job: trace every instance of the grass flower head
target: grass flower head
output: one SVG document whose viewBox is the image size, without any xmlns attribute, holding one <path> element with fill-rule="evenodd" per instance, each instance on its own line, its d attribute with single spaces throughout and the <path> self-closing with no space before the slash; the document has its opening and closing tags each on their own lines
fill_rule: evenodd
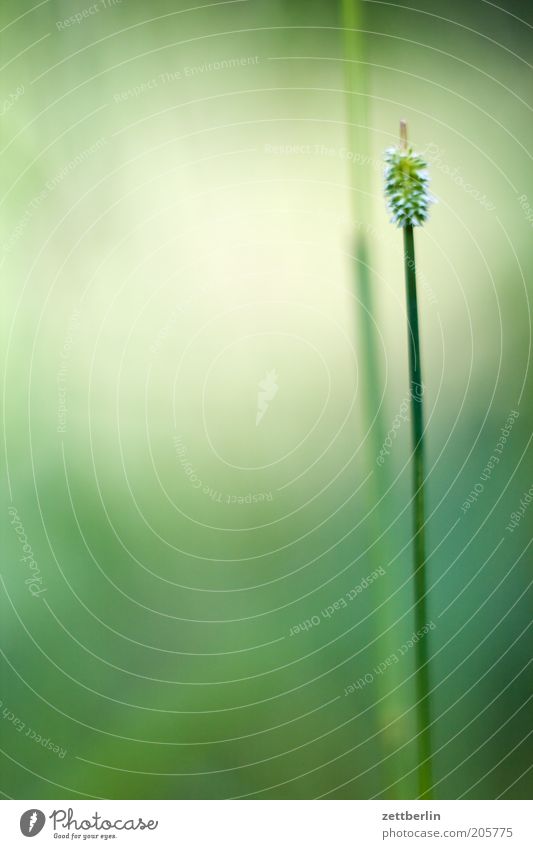
<svg viewBox="0 0 533 849">
<path fill-rule="evenodd" d="M 429 207 L 433 200 L 428 190 L 429 180 L 427 169 L 427 164 L 422 155 L 416 152 L 410 147 L 403 149 L 396 147 L 391 147 L 385 153 L 385 193 L 393 221 L 398 227 L 419 226 L 427 220 Z"/>
</svg>

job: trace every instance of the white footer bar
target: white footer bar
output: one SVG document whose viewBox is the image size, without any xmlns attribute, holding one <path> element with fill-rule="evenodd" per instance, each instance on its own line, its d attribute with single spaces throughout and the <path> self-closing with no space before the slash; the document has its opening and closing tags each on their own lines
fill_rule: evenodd
<svg viewBox="0 0 533 849">
<path fill-rule="evenodd" d="M 523 801 L 281 801 L 274 800 L 253 801 L 9 801 L 0 802 L 0 830 L 2 847 L 80 845 L 127 847 L 189 847 L 197 849 L 329 849 L 333 847 L 371 849 L 375 847 L 405 847 L 416 849 L 472 846 L 478 848 L 490 846 L 500 849 L 531 849 L 533 842 L 531 804 Z M 35 844 L 27 842 L 34 837 Z"/>
</svg>

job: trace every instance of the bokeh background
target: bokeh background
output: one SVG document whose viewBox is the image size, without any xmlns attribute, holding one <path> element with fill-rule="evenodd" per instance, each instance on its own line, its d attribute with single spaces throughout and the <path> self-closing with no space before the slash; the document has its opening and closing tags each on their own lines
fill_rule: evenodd
<svg viewBox="0 0 533 849">
<path fill-rule="evenodd" d="M 417 757 L 413 650 L 398 654 L 413 632 L 409 424 L 403 415 L 408 384 L 401 234 L 389 222 L 382 196 L 382 152 L 397 140 L 399 118 L 407 118 L 411 141 L 429 158 L 435 204 L 429 224 L 416 233 L 427 428 L 430 646 L 436 798 L 523 798 L 531 794 L 530 611 L 531 448 L 530 314 L 533 210 L 530 10 L 520 2 L 355 2 L 252 0 L 190 4 L 177 0 L 79 2 L 4 0 L 1 7 L 1 249 L 4 448 L 1 591 L 1 791 L 6 798 L 415 798 Z"/>
</svg>

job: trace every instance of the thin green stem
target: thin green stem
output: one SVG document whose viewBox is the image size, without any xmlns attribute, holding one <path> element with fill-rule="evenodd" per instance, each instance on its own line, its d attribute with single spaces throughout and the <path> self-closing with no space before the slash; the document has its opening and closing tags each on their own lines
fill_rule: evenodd
<svg viewBox="0 0 533 849">
<path fill-rule="evenodd" d="M 413 226 L 408 224 L 404 229 L 404 253 L 408 324 L 408 336 L 413 452 L 413 500 L 415 631 L 421 631 L 428 624 L 427 605 L 427 564 L 425 540 L 425 511 L 424 488 L 425 483 L 423 394 L 417 300 L 415 254 Z M 423 799 L 431 798 L 432 775 L 430 717 L 429 648 L 427 632 L 415 645 L 417 711 L 419 750 L 419 797 Z"/>
</svg>

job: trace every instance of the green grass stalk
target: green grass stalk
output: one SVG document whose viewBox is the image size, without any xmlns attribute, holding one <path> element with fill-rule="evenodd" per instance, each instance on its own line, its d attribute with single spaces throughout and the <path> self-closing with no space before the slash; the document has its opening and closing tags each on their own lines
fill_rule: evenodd
<svg viewBox="0 0 533 849">
<path fill-rule="evenodd" d="M 413 225 L 403 227 L 404 243 L 404 257 L 407 307 L 412 439 L 413 445 L 413 518 L 415 622 L 415 631 L 419 632 L 428 624 L 425 528 L 425 474 L 423 393 L 417 295 L 415 251 Z M 432 784 L 430 714 L 429 651 L 428 634 L 415 644 L 416 681 L 419 751 L 419 797 L 425 799 L 431 798 L 430 791 Z"/>
<path fill-rule="evenodd" d="M 427 165 L 422 156 L 407 145 L 407 125 L 403 120 L 400 124 L 400 147 L 389 148 L 386 153 L 385 192 L 393 222 L 403 229 L 404 262 L 408 331 L 408 351 L 412 440 L 413 526 L 413 575 L 415 631 L 420 635 L 415 645 L 415 676 L 416 712 L 418 731 L 418 796 L 423 799 L 431 799 L 432 777 L 431 713 L 430 698 L 430 661 L 428 631 L 428 600 L 427 559 L 425 537 L 425 481 L 423 385 L 418 311 L 414 227 L 420 226 L 427 220 L 429 206 L 432 201 L 428 191 Z"/>
</svg>

